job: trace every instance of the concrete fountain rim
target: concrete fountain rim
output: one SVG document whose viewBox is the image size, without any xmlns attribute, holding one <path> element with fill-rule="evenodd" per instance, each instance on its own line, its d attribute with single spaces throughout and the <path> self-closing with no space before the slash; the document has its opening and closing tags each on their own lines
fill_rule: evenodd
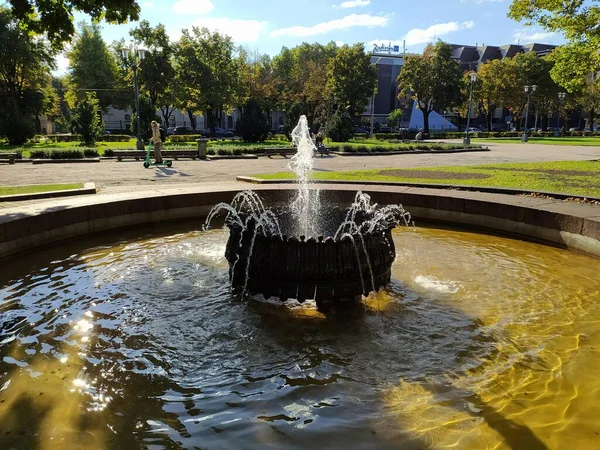
<svg viewBox="0 0 600 450">
<path fill-rule="evenodd" d="M 503 194 L 381 184 L 355 183 L 313 183 L 310 188 L 333 193 L 344 201 L 352 198 L 355 192 L 360 190 L 369 194 L 375 202 L 382 204 L 401 203 L 411 213 L 417 224 L 422 220 L 472 227 L 484 232 L 488 230 L 560 246 L 600 257 L 600 205 L 582 204 L 554 199 Z M 0 259 L 9 258 L 34 249 L 63 241 L 135 225 L 205 217 L 215 203 L 231 201 L 234 195 L 247 187 L 240 183 L 221 183 L 183 188 L 163 188 L 145 191 L 57 199 L 1 209 L 0 218 Z M 259 184 L 250 186 L 266 199 L 287 196 L 296 191 L 296 184 Z"/>
</svg>

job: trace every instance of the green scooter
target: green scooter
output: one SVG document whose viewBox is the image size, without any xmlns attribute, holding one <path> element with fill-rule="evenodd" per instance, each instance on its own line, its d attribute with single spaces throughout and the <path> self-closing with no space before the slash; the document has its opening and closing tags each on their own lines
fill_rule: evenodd
<svg viewBox="0 0 600 450">
<path fill-rule="evenodd" d="M 164 159 L 162 163 L 152 163 L 151 160 L 151 152 L 153 148 L 151 141 L 147 147 L 147 151 L 145 160 L 143 164 L 144 168 L 148 168 L 152 166 L 158 167 L 162 167 L 162 166 L 171 168 L 172 164 L 172 160 L 165 160 Z"/>
</svg>

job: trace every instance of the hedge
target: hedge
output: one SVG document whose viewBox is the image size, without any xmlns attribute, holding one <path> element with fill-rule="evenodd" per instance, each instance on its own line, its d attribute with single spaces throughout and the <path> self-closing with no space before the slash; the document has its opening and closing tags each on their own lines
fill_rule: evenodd
<svg viewBox="0 0 600 450">
<path fill-rule="evenodd" d="M 49 142 L 80 142 L 82 138 L 78 135 L 49 135 L 45 136 L 37 135 L 33 138 L 33 142 L 40 142 L 44 136 Z M 100 136 L 102 137 L 97 141 L 102 142 L 128 142 L 133 138 L 129 135 L 121 134 L 108 134 Z"/>
<path fill-rule="evenodd" d="M 366 145 L 349 145 L 345 144 L 337 145 L 333 144 L 328 147 L 334 151 L 338 151 L 346 153 L 368 153 L 391 152 L 403 151 L 422 150 L 446 150 L 470 148 L 481 148 L 478 146 L 465 146 L 461 144 L 430 144 L 425 143 L 421 144 L 412 144 L 395 147 L 390 146 Z"/>
</svg>

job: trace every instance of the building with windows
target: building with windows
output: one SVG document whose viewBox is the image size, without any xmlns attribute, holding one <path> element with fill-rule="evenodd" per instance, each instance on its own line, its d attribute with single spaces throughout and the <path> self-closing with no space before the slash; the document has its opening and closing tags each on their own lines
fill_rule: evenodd
<svg viewBox="0 0 600 450">
<path fill-rule="evenodd" d="M 374 123 L 387 124 L 387 117 L 391 111 L 400 107 L 404 107 L 404 114 L 400 127 L 419 129 L 423 127 L 423 119 L 421 111 L 415 110 L 415 105 L 411 102 L 407 105 L 402 105 L 398 98 L 399 87 L 396 80 L 404 64 L 405 58 L 408 54 L 397 46 L 375 45 L 371 55 L 371 62 L 377 66 L 378 84 L 377 93 L 369 103 L 362 115 L 363 121 L 368 122 L 372 116 Z M 519 53 L 535 52 L 540 57 L 545 56 L 552 52 L 557 46 L 549 44 L 532 43 L 523 45 L 512 44 L 501 46 L 477 45 L 471 46 L 467 45 L 451 44 L 453 58 L 458 61 L 464 71 L 477 70 L 480 65 L 488 61 L 496 59 L 512 58 Z M 455 120 L 453 111 L 437 111 L 430 114 L 430 130 L 450 130 L 458 128 L 450 122 Z M 497 110 L 496 119 L 503 121 L 503 110 Z"/>
</svg>

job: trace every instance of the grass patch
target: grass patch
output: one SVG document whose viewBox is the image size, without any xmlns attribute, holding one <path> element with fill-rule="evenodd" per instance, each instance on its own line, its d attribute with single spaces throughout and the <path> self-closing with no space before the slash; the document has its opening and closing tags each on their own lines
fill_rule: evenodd
<svg viewBox="0 0 600 450">
<path fill-rule="evenodd" d="M 556 138 L 548 137 L 529 137 L 529 142 L 531 143 L 548 145 L 571 146 L 600 146 L 600 137 L 554 137 Z M 495 138 L 484 139 L 478 138 L 471 141 L 475 143 L 482 144 L 493 142 L 494 143 L 521 143 L 521 138 L 505 138 L 501 139 Z"/>
<path fill-rule="evenodd" d="M 47 192 L 52 191 L 67 190 L 74 189 L 83 188 L 83 183 L 75 183 L 71 184 L 58 184 L 36 185 L 14 186 L 10 186 L 4 187 L 0 186 L 0 195 L 10 195 L 25 194 Z"/>
<path fill-rule="evenodd" d="M 339 180 L 408 182 L 419 183 L 465 185 L 521 189 L 600 197 L 600 161 L 563 161 L 559 162 L 499 164 L 474 166 L 448 166 L 412 169 L 396 168 L 335 172 L 313 172 L 313 180 Z M 268 179 L 290 179 L 295 177 L 289 172 L 255 175 L 259 178 Z"/>
</svg>

